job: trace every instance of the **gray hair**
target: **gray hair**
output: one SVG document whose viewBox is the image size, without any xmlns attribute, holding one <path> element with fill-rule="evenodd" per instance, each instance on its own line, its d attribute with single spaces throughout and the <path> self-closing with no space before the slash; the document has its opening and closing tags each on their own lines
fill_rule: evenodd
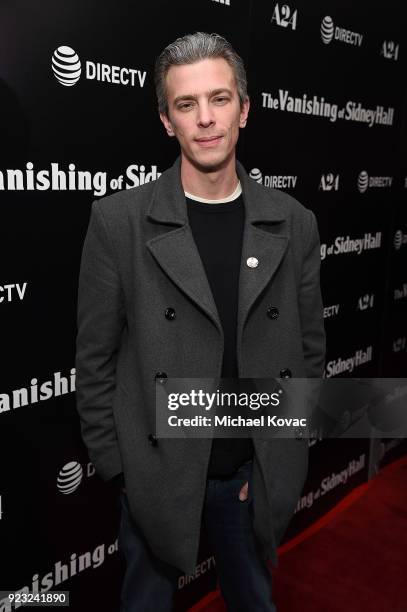
<svg viewBox="0 0 407 612">
<path fill-rule="evenodd" d="M 168 106 L 166 86 L 166 78 L 169 68 L 174 65 L 192 64 L 205 59 L 224 58 L 232 69 L 236 80 L 239 99 L 241 107 L 247 96 L 247 78 L 243 61 L 226 39 L 215 33 L 196 32 L 176 39 L 163 50 L 156 60 L 154 78 L 159 112 L 168 115 Z"/>
</svg>

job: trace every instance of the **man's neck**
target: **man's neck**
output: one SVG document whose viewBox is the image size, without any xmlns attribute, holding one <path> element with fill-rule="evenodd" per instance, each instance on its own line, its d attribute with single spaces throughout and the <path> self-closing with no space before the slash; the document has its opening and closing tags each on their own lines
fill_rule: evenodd
<svg viewBox="0 0 407 612">
<path fill-rule="evenodd" d="M 181 180 L 184 191 L 199 197 L 214 200 L 222 199 L 229 196 L 236 189 L 238 182 L 238 178 L 236 172 L 236 161 L 234 155 L 223 167 L 210 172 L 204 172 L 196 167 L 183 156 L 181 157 Z"/>
</svg>

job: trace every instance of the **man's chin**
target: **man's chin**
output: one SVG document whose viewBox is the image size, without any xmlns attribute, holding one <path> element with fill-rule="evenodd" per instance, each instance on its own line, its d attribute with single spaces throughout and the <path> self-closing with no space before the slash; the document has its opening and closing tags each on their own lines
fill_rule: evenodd
<svg viewBox="0 0 407 612">
<path fill-rule="evenodd" d="M 222 169 L 227 166 L 230 156 L 218 155 L 209 155 L 206 157 L 202 157 L 190 159 L 191 162 L 199 171 L 209 173 L 218 171 Z"/>
</svg>

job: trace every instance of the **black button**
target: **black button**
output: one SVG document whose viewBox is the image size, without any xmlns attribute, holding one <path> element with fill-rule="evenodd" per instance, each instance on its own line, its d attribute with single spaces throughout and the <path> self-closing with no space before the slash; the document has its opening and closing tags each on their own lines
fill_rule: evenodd
<svg viewBox="0 0 407 612">
<path fill-rule="evenodd" d="M 164 383 L 168 377 L 166 373 L 161 371 L 160 371 L 155 374 L 155 380 L 160 383 Z"/>
<path fill-rule="evenodd" d="M 148 439 L 151 445 L 153 446 L 157 446 L 158 442 L 158 441 L 155 435 L 151 434 L 149 434 L 148 437 Z"/>
<path fill-rule="evenodd" d="M 284 368 L 280 370 L 280 378 L 290 378 L 292 377 L 292 373 L 290 369 L 288 368 Z"/>
<path fill-rule="evenodd" d="M 174 308 L 168 307 L 165 311 L 165 318 L 170 321 L 175 319 L 176 315 Z"/>
<path fill-rule="evenodd" d="M 273 306 L 269 306 L 267 310 L 267 315 L 269 318 L 274 320 L 278 318 L 279 316 L 279 311 L 277 307 Z"/>
</svg>

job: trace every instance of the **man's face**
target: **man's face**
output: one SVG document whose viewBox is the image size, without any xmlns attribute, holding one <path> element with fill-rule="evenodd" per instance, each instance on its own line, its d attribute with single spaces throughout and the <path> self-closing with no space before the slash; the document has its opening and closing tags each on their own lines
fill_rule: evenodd
<svg viewBox="0 0 407 612">
<path fill-rule="evenodd" d="M 175 136 L 180 144 L 182 156 L 202 171 L 213 171 L 222 167 L 235 153 L 235 149 L 239 134 L 239 127 L 245 127 L 249 108 L 249 99 L 246 100 L 241 109 L 234 74 L 228 63 L 222 58 L 201 60 L 197 63 L 170 67 L 166 77 L 168 108 L 168 115 L 159 114 L 169 136 Z"/>
</svg>

